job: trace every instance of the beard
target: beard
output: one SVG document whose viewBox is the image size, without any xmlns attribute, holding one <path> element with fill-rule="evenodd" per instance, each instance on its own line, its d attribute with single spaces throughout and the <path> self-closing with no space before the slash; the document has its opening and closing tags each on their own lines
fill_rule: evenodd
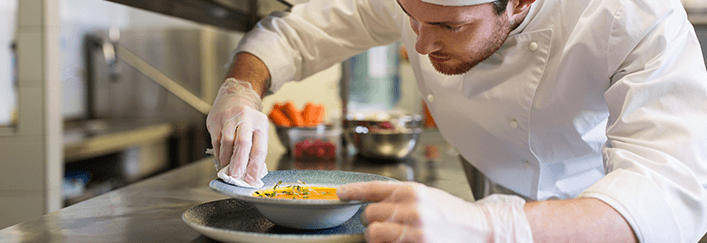
<svg viewBox="0 0 707 243">
<path fill-rule="evenodd" d="M 495 24 L 496 30 L 484 43 L 480 48 L 468 57 L 460 57 L 461 63 L 457 64 L 453 64 L 441 63 L 430 60 L 435 70 L 445 75 L 460 75 L 466 73 L 474 67 L 494 54 L 503 44 L 507 39 L 511 31 L 511 26 L 516 24 L 510 24 L 507 15 L 501 15 L 500 17 L 495 19 Z"/>
</svg>

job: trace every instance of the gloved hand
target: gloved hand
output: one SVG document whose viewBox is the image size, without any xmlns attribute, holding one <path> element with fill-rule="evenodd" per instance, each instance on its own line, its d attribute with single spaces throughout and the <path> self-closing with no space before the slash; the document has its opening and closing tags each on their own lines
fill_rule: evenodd
<svg viewBox="0 0 707 243">
<path fill-rule="evenodd" d="M 211 136 L 211 140 L 215 155 L 219 161 L 219 177 L 229 183 L 249 187 L 263 187 L 262 179 L 267 173 L 267 168 L 265 164 L 265 159 L 267 154 L 269 123 L 267 116 L 261 112 L 262 104 L 260 96 L 252 87 L 250 83 L 229 78 L 221 86 L 212 108 L 207 117 L 207 128 Z"/>
<path fill-rule="evenodd" d="M 362 215 L 362 223 L 368 226 L 365 235 L 367 242 L 532 242 L 532 233 L 523 209 L 525 201 L 518 196 L 498 195 L 493 195 L 474 203 L 465 201 L 446 192 L 414 182 L 399 183 L 395 182 L 365 182 L 343 185 L 338 188 L 337 195 L 341 200 L 360 200 L 377 202 L 369 205 Z"/>
</svg>

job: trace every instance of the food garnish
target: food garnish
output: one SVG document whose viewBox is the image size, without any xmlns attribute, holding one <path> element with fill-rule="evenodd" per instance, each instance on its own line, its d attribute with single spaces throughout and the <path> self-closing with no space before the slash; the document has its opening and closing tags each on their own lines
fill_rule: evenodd
<svg viewBox="0 0 707 243">
<path fill-rule="evenodd" d="M 261 197 L 285 199 L 306 199 L 329 200 L 338 200 L 336 193 L 336 188 L 328 187 L 313 187 L 308 185 L 300 180 L 295 183 L 284 183 L 289 185 L 283 186 L 283 181 L 278 181 L 273 187 L 272 189 L 267 189 L 256 191 L 251 195 L 255 197 Z"/>
</svg>

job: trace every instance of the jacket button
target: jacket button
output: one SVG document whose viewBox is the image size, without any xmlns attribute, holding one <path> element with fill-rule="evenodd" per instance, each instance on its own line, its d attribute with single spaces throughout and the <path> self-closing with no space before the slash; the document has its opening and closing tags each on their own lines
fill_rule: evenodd
<svg viewBox="0 0 707 243">
<path fill-rule="evenodd" d="M 534 52 L 535 51 L 539 48 L 538 43 L 536 42 L 531 42 L 528 47 L 529 49 L 530 50 Z"/>
<path fill-rule="evenodd" d="M 514 129 L 518 128 L 519 125 L 517 121 L 515 119 L 511 121 L 509 125 L 510 125 L 510 127 Z"/>
<path fill-rule="evenodd" d="M 435 101 L 435 98 L 433 94 L 428 94 L 427 99 L 428 103 L 429 101 L 430 103 Z"/>
</svg>

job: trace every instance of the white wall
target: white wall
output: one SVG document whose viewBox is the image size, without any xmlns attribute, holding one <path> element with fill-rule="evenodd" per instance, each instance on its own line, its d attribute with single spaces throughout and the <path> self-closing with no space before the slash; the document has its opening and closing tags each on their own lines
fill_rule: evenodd
<svg viewBox="0 0 707 243">
<path fill-rule="evenodd" d="M 58 0 L 18 0 L 17 30 L 18 100 L 18 126 L 13 134 L 0 137 L 0 198 L 0 229 L 61 208 L 61 180 L 63 172 L 62 152 L 61 115 L 59 68 L 59 48 L 58 43 L 59 35 Z"/>
</svg>

